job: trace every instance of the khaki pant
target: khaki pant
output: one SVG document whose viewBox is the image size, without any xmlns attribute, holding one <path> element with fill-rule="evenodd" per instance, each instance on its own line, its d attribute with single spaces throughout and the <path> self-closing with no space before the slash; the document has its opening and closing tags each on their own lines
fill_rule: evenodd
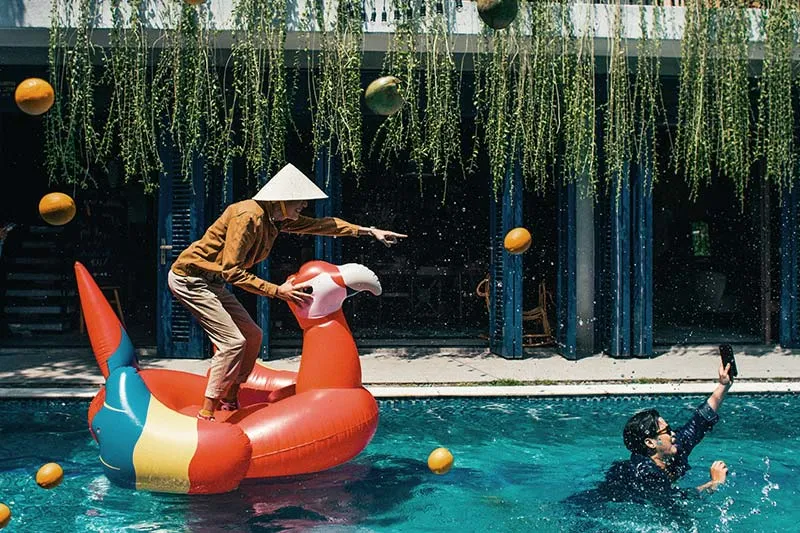
<svg viewBox="0 0 800 533">
<path fill-rule="evenodd" d="M 179 276 L 170 271 L 168 277 L 168 285 L 175 298 L 183 304 L 198 321 L 217 349 L 211 360 L 211 366 L 205 396 L 209 398 L 219 399 L 223 397 L 233 383 L 244 383 L 253 369 L 260 350 L 262 339 L 262 331 L 234 295 L 225 289 L 223 279 L 217 275 L 209 279 L 197 277 Z"/>
</svg>

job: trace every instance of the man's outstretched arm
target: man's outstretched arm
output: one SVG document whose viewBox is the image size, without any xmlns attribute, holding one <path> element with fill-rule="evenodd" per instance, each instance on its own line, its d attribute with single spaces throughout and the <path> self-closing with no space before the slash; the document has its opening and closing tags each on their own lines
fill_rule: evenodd
<svg viewBox="0 0 800 533">
<path fill-rule="evenodd" d="M 729 373 L 730 369 L 730 364 L 724 366 L 720 365 L 718 372 L 719 373 L 717 386 L 708 399 L 707 402 L 712 409 L 717 413 L 732 383 Z"/>
</svg>

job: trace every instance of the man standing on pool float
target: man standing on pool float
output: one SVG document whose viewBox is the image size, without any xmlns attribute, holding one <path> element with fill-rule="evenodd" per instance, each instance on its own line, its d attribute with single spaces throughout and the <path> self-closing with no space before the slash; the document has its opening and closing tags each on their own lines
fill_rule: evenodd
<svg viewBox="0 0 800 533">
<path fill-rule="evenodd" d="M 379 229 L 362 227 L 334 217 L 315 219 L 300 214 L 310 200 L 327 198 L 326 194 L 293 165 L 287 163 L 253 198 L 231 204 L 208 229 L 203 237 L 183 251 L 172 266 L 168 276 L 168 285 L 173 294 L 196 318 L 217 349 L 212 358 L 208 381 L 198 419 L 213 420 L 216 409 L 231 411 L 238 409 L 238 391 L 253 369 L 261 347 L 262 332 L 235 296 L 225 289 L 226 282 L 260 296 L 276 298 L 299 305 L 309 302 L 313 297 L 303 291 L 305 284 L 294 285 L 289 280 L 278 286 L 260 278 L 246 270 L 267 258 L 279 233 L 286 232 L 330 236 L 354 236 L 369 235 L 389 247 L 407 235 Z"/>
<path fill-rule="evenodd" d="M 689 470 L 688 457 L 694 448 L 719 419 L 718 411 L 732 383 L 729 364 L 718 368 L 718 385 L 707 401 L 696 408 L 690 420 L 675 432 L 654 408 L 640 412 L 629 419 L 623 431 L 624 444 L 631 452 L 630 460 L 615 462 L 607 473 L 605 481 L 600 486 L 601 492 L 615 500 L 646 497 L 674 496 L 681 492 L 672 485 Z M 696 488 L 698 493 L 713 492 L 725 482 L 728 469 L 724 461 L 713 461 L 710 470 L 710 480 Z"/>
</svg>

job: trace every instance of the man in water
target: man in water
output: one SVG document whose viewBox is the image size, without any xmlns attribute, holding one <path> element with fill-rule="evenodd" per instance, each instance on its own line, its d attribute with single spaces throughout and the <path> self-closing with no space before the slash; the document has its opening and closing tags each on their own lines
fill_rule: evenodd
<svg viewBox="0 0 800 533">
<path fill-rule="evenodd" d="M 607 473 L 605 479 L 598 488 L 600 492 L 614 500 L 624 500 L 681 495 L 685 494 L 673 485 L 690 469 L 688 458 L 693 449 L 713 427 L 719 419 L 718 411 L 732 383 L 729 373 L 730 365 L 720 366 L 718 372 L 718 385 L 708 399 L 695 409 L 690 419 L 685 425 L 674 431 L 655 408 L 637 413 L 629 419 L 623 431 L 624 444 L 631 452 L 630 460 L 615 462 Z M 728 469 L 723 461 L 713 461 L 710 467 L 710 480 L 696 487 L 697 493 L 712 492 L 725 482 Z"/>
</svg>

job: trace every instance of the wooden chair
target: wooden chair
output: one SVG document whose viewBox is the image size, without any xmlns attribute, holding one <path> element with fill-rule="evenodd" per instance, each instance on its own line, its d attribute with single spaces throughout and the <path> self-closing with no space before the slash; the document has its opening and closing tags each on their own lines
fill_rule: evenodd
<svg viewBox="0 0 800 533">
<path fill-rule="evenodd" d="M 545 282 L 543 279 L 538 286 L 538 303 L 537 307 L 523 312 L 523 329 L 524 331 L 526 323 L 539 324 L 540 332 L 532 333 L 526 333 L 523 331 L 523 346 L 543 346 L 553 344 L 555 339 L 554 339 L 548 317 L 548 301 L 552 302 L 552 295 L 547 291 Z"/>
<path fill-rule="evenodd" d="M 119 294 L 120 286 L 109 285 L 105 286 L 100 286 L 100 289 L 106 296 L 113 309 L 115 307 L 120 321 L 123 327 L 126 327 L 122 308 L 121 299 Z M 79 327 L 80 334 L 84 334 L 85 328 L 85 321 L 82 308 L 79 301 L 78 306 L 80 310 Z"/>
<path fill-rule="evenodd" d="M 552 295 L 547 291 L 545 281 L 541 280 L 538 289 L 538 306 L 529 310 L 523 311 L 523 346 L 530 347 L 551 345 L 555 343 L 548 317 L 548 302 L 553 303 Z M 476 287 L 476 295 L 485 299 L 487 311 L 490 305 L 489 288 L 490 278 L 488 274 L 484 279 L 480 281 Z M 538 324 L 541 332 L 525 333 L 526 323 Z"/>
</svg>

